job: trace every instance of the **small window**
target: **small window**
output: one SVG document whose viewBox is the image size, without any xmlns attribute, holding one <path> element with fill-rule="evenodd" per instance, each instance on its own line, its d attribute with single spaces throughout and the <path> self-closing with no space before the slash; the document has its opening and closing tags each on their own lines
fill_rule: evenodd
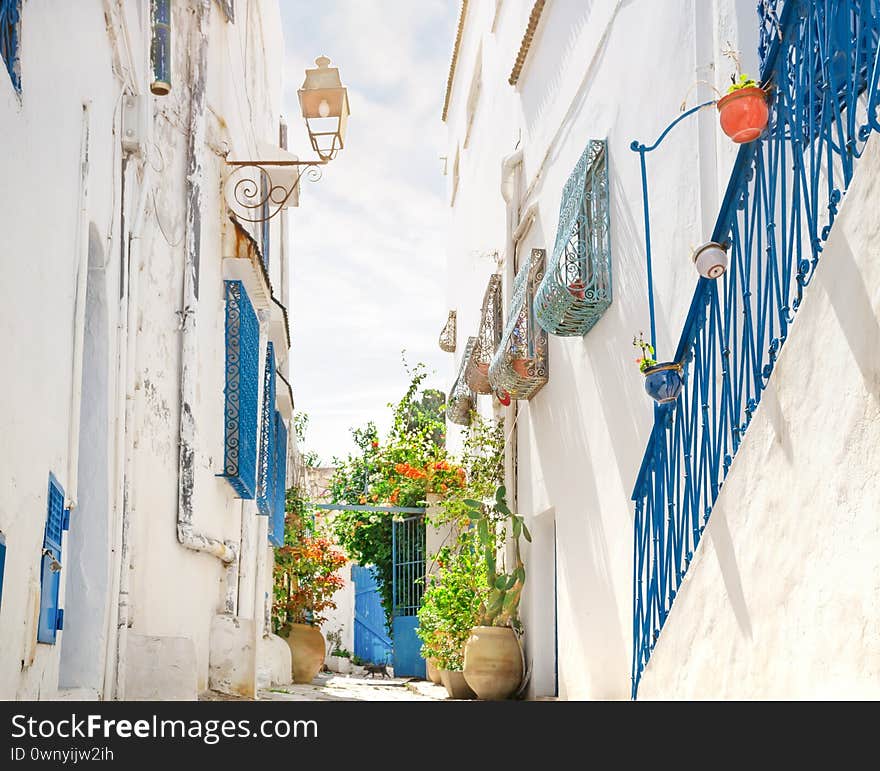
<svg viewBox="0 0 880 771">
<path fill-rule="evenodd" d="M 274 346 L 272 342 L 268 342 L 265 360 L 262 406 L 260 456 L 257 503 L 259 514 L 269 516 L 274 503 L 273 494 L 275 478 L 274 465 L 275 422 L 273 413 L 276 399 Z"/>
<path fill-rule="evenodd" d="M 477 53 L 476 63 L 468 95 L 466 106 L 466 121 L 465 138 L 463 144 L 466 149 L 468 145 L 473 123 L 480 97 L 482 86 L 482 48 L 480 47 Z"/>
<path fill-rule="evenodd" d="M 454 207 L 459 183 L 459 175 L 460 153 L 459 149 L 457 147 L 453 166 L 450 205 Z"/>
<path fill-rule="evenodd" d="M 21 93 L 21 84 L 18 46 L 19 45 L 21 7 L 21 0 L 0 0 L 0 54 L 12 83 L 17 92 Z"/>
<path fill-rule="evenodd" d="M 59 607 L 60 574 L 61 568 L 63 531 L 67 529 L 66 514 L 64 506 L 64 492 L 54 476 L 50 473 L 48 488 L 47 515 L 45 526 L 40 565 L 40 606 L 37 638 L 39 643 L 56 644 L 57 631 L 63 629 L 63 611 Z"/>
<path fill-rule="evenodd" d="M 225 282 L 226 294 L 226 313 L 225 328 L 226 340 L 225 363 L 225 423 L 224 476 L 239 496 L 244 499 L 255 498 L 258 435 L 259 399 L 259 321 L 241 281 L 231 280 Z"/>
</svg>

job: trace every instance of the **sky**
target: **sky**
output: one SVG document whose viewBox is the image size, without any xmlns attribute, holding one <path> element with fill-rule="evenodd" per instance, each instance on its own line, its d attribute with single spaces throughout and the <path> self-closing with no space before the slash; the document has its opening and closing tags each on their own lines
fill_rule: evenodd
<svg viewBox="0 0 880 771">
<path fill-rule="evenodd" d="M 320 182 L 303 181 L 299 209 L 290 209 L 292 270 L 291 305 L 291 376 L 296 410 L 310 415 L 305 448 L 317 451 L 324 464 L 354 449 L 349 430 L 373 419 L 384 432 L 390 422 L 387 404 L 402 397 L 409 382 L 400 351 L 405 350 L 410 365 L 423 361 L 432 373 L 425 385 L 447 391 L 452 381 L 452 356 L 439 350 L 437 341 L 448 312 L 445 296 L 445 229 L 448 213 L 441 156 L 445 154 L 445 129 L 441 115 L 458 7 L 457 0 L 323 0 L 319 2 L 281 1 L 286 51 L 284 108 L 289 128 L 289 149 L 304 158 L 311 156 L 296 93 L 317 55 L 328 55 L 348 89 L 351 113 L 344 150 L 324 169 Z"/>
</svg>

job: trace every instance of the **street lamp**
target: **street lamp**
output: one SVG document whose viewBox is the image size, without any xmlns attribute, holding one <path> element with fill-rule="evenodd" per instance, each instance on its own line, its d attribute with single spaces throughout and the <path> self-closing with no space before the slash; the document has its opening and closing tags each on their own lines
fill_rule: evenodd
<svg viewBox="0 0 880 771">
<path fill-rule="evenodd" d="M 266 222 L 287 206 L 288 201 L 304 175 L 313 182 L 321 178 L 321 168 L 336 157 L 337 152 L 344 148 L 344 139 L 350 112 L 347 91 L 341 81 L 338 68 L 330 67 L 330 58 L 322 56 L 315 60 L 317 67 L 305 70 L 305 79 L 298 95 L 310 142 L 319 160 L 301 161 L 285 148 L 260 146 L 261 160 L 227 160 L 227 165 L 234 167 L 226 182 L 227 202 L 240 219 L 250 222 Z"/>
<path fill-rule="evenodd" d="M 303 116 L 305 120 L 312 146 L 321 159 L 326 162 L 333 159 L 339 150 L 344 148 L 344 139 L 349 113 L 347 90 L 341 83 L 338 68 L 329 67 L 330 59 L 322 55 L 315 60 L 316 68 L 306 70 L 305 80 L 298 94 Z"/>
</svg>

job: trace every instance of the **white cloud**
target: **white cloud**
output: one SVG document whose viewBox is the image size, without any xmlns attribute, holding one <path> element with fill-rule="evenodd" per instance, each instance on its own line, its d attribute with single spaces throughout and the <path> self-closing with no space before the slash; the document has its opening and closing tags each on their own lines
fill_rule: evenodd
<svg viewBox="0 0 880 771">
<path fill-rule="evenodd" d="M 348 429 L 374 419 L 384 428 L 387 418 L 386 402 L 398 399 L 408 383 L 399 352 L 405 347 L 409 363 L 423 361 L 437 373 L 428 384 L 446 391 L 452 380 L 452 358 L 438 349 L 437 337 L 446 317 L 444 249 L 448 208 L 445 201 L 445 180 L 441 173 L 445 131 L 440 118 L 458 3 L 454 0 L 344 0 L 308 3 L 281 0 L 286 52 L 285 112 L 290 128 L 290 150 L 307 158 L 308 142 L 299 114 L 296 91 L 316 55 L 327 54 L 338 67 L 349 92 L 352 113 L 344 151 L 325 170 L 320 183 L 303 182 L 300 208 L 291 210 L 293 268 L 292 299 L 292 379 L 297 408 L 311 414 L 308 444 L 325 459 L 346 454 L 352 448 Z"/>
</svg>

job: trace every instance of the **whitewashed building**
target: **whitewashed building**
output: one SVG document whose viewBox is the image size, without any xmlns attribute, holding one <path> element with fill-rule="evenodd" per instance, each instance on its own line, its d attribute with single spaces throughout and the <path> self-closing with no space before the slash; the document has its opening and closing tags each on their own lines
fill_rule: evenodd
<svg viewBox="0 0 880 771">
<path fill-rule="evenodd" d="M 292 401 L 288 367 L 289 240 L 286 211 L 262 225 L 240 221 L 231 214 L 224 188 L 232 159 L 260 159 L 286 141 L 281 117 L 283 48 L 278 2 L 264 0 L 83 0 L 73 3 L 3 0 L 0 4 L 0 220 L 2 224 L 0 334 L 6 345 L 2 397 L 0 465 L 0 698 L 192 699 L 209 687 L 252 696 L 259 682 L 290 680 L 289 650 L 268 626 L 272 579 L 272 549 L 283 507 Z"/>
<path fill-rule="evenodd" d="M 880 693 L 880 474 L 880 267 L 875 253 L 880 221 L 878 110 L 878 4 L 862 0 L 767 0 L 667 0 L 660 2 L 553 0 L 462 0 L 442 116 L 448 128 L 447 168 L 450 214 L 447 287 L 456 370 L 448 418 L 466 425 L 469 408 L 505 416 L 509 436 L 507 485 L 534 538 L 525 558 L 527 578 L 522 607 L 531 695 L 574 699 L 879 697 Z M 758 141 L 737 145 L 722 133 L 713 99 L 729 85 L 738 59 L 743 71 L 770 85 L 770 126 Z M 631 341 L 641 331 L 656 342 L 657 360 L 682 366 L 683 390 L 670 403 L 656 406 L 646 392 Z M 700 278 L 690 255 L 710 240 L 723 245 L 730 267 L 718 278 Z"/>
</svg>

